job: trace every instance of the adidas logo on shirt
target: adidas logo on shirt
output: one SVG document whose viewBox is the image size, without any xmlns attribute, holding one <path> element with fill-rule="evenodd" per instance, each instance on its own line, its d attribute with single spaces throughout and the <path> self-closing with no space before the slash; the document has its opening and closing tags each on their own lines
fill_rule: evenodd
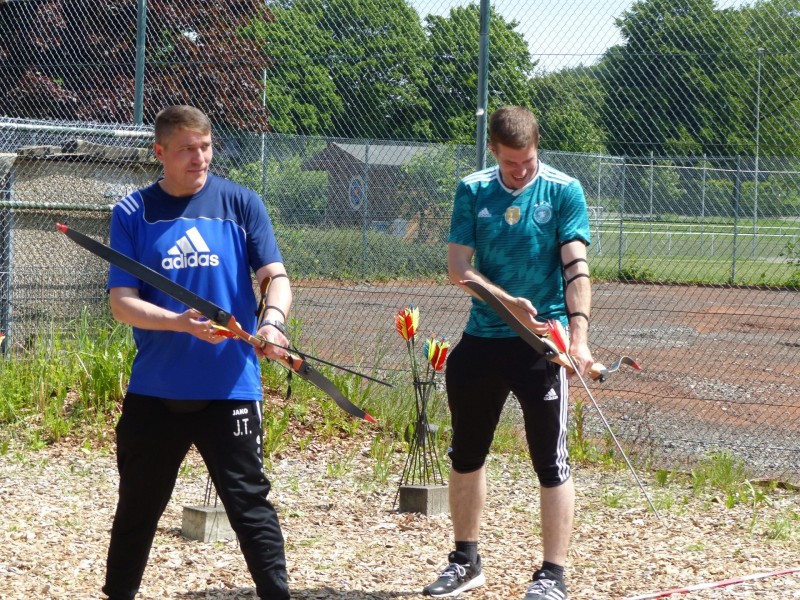
<svg viewBox="0 0 800 600">
<path fill-rule="evenodd" d="M 213 254 L 196 227 L 192 227 L 168 251 L 169 256 L 163 259 L 161 265 L 166 270 L 179 269 L 195 267 L 203 267 L 210 266 L 214 267 L 219 265 L 219 255 Z"/>
<path fill-rule="evenodd" d="M 477 215 L 478 218 L 489 218 L 492 216 L 491 214 L 485 206 Z"/>
</svg>

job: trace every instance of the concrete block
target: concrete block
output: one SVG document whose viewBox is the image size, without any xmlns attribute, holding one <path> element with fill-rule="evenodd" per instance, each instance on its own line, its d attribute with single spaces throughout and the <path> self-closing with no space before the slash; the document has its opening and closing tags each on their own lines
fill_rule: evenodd
<svg viewBox="0 0 800 600">
<path fill-rule="evenodd" d="M 235 539 L 236 535 L 230 525 L 227 515 L 223 506 L 183 506 L 182 528 L 181 533 L 185 538 L 206 542 Z"/>
<path fill-rule="evenodd" d="M 406 486 L 400 486 L 399 493 L 399 513 L 410 512 L 419 513 L 428 516 L 449 512 L 448 486 L 444 485 L 410 485 Z"/>
</svg>

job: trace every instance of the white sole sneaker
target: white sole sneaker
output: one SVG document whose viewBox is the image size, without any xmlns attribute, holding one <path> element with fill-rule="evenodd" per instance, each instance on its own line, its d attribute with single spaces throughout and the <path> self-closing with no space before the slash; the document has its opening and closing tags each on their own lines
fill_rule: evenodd
<svg viewBox="0 0 800 600">
<path fill-rule="evenodd" d="M 484 573 L 480 573 L 475 577 L 466 582 L 460 587 L 450 592 L 443 594 L 428 594 L 432 597 L 440 598 L 449 597 L 456 597 L 460 594 L 478 587 L 485 584 L 486 581 Z"/>
</svg>

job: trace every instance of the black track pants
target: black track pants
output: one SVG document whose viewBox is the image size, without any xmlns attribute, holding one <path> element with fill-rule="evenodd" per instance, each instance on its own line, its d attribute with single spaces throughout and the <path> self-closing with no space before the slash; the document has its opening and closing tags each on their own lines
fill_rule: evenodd
<svg viewBox="0 0 800 600">
<path fill-rule="evenodd" d="M 533 465 L 542 487 L 554 487 L 562 484 L 570 478 L 570 468 L 567 448 L 568 387 L 563 368 L 546 360 L 519 337 L 507 338 L 479 338 L 465 333 L 447 358 L 446 383 L 453 435 L 449 454 L 454 471 L 462 473 L 474 472 L 482 467 L 490 450 L 495 430 L 510 391 L 517 397 L 523 414 L 527 441 Z"/>
<path fill-rule="evenodd" d="M 104 591 L 111 600 L 129 600 L 134 598 L 141 582 L 159 519 L 163 513 L 171 496 L 180 466 L 191 445 L 195 444 L 203 458 L 238 539 L 249 570 L 254 580 L 259 599 L 284 600 L 290 598 L 288 587 L 283 538 L 276 511 L 267 498 L 271 486 L 263 471 L 259 404 L 251 401 L 213 401 L 200 411 L 188 413 L 173 413 L 158 399 L 129 393 L 124 402 L 122 416 L 117 425 L 117 460 L 120 477 L 119 497 L 111 534 Z"/>
</svg>

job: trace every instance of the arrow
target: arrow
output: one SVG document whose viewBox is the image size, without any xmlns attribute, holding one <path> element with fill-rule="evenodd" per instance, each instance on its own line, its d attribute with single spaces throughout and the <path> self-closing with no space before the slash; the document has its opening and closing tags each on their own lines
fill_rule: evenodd
<svg viewBox="0 0 800 600">
<path fill-rule="evenodd" d="M 460 282 L 478 295 L 478 297 L 492 307 L 495 311 L 520 337 L 543 355 L 546 359 L 570 369 L 575 373 L 597 411 L 601 419 L 627 464 L 653 512 L 660 521 L 660 516 L 631 463 L 578 369 L 572 357 L 568 352 L 568 342 L 560 324 L 552 321 L 548 323 L 550 338 L 542 338 L 529 329 L 517 318 L 511 307 L 498 298 L 483 283 L 473 280 L 465 280 Z M 631 365 L 635 370 L 641 370 L 638 364 L 629 357 L 621 357 L 609 369 L 596 362 L 591 368 L 589 374 L 595 380 L 604 381 L 608 374 L 617 370 L 623 364 Z"/>
<path fill-rule="evenodd" d="M 776 576 L 781 576 L 800 572 L 800 567 L 793 567 L 767 573 L 762 573 L 731 578 L 713 582 L 691 585 L 686 587 L 678 588 L 640 595 L 626 597 L 622 600 L 646 600 L 669 597 L 675 594 L 680 594 L 709 589 L 719 588 L 765 578 Z"/>
<path fill-rule="evenodd" d="M 525 326 L 517 315 L 521 315 L 524 311 L 519 307 L 507 304 L 495 295 L 481 282 L 474 280 L 464 280 L 459 283 L 468 288 L 487 304 L 524 340 L 547 359 L 570 370 L 574 370 L 572 363 L 566 352 L 559 349 L 557 341 L 561 335 L 561 343 L 566 344 L 561 332 L 554 326 L 550 326 L 550 338 L 541 337 Z M 619 358 L 609 369 L 600 363 L 596 363 L 589 369 L 589 375 L 592 380 L 603 382 L 609 374 L 618 370 L 622 364 L 628 365 L 637 370 L 642 370 L 638 363 L 629 357 L 625 356 Z"/>
<path fill-rule="evenodd" d="M 56 228 L 77 244 L 101 258 L 165 293 L 189 307 L 195 310 L 214 323 L 225 328 L 237 337 L 256 348 L 262 349 L 267 342 L 263 337 L 251 335 L 242 329 L 232 314 L 139 262 L 88 236 L 65 225 L 56 224 Z M 334 384 L 310 365 L 302 356 L 294 355 L 287 349 L 285 358 L 276 360 L 303 379 L 308 381 L 326 393 L 347 413 L 370 422 L 377 422 L 373 417 L 350 402 Z"/>
</svg>

